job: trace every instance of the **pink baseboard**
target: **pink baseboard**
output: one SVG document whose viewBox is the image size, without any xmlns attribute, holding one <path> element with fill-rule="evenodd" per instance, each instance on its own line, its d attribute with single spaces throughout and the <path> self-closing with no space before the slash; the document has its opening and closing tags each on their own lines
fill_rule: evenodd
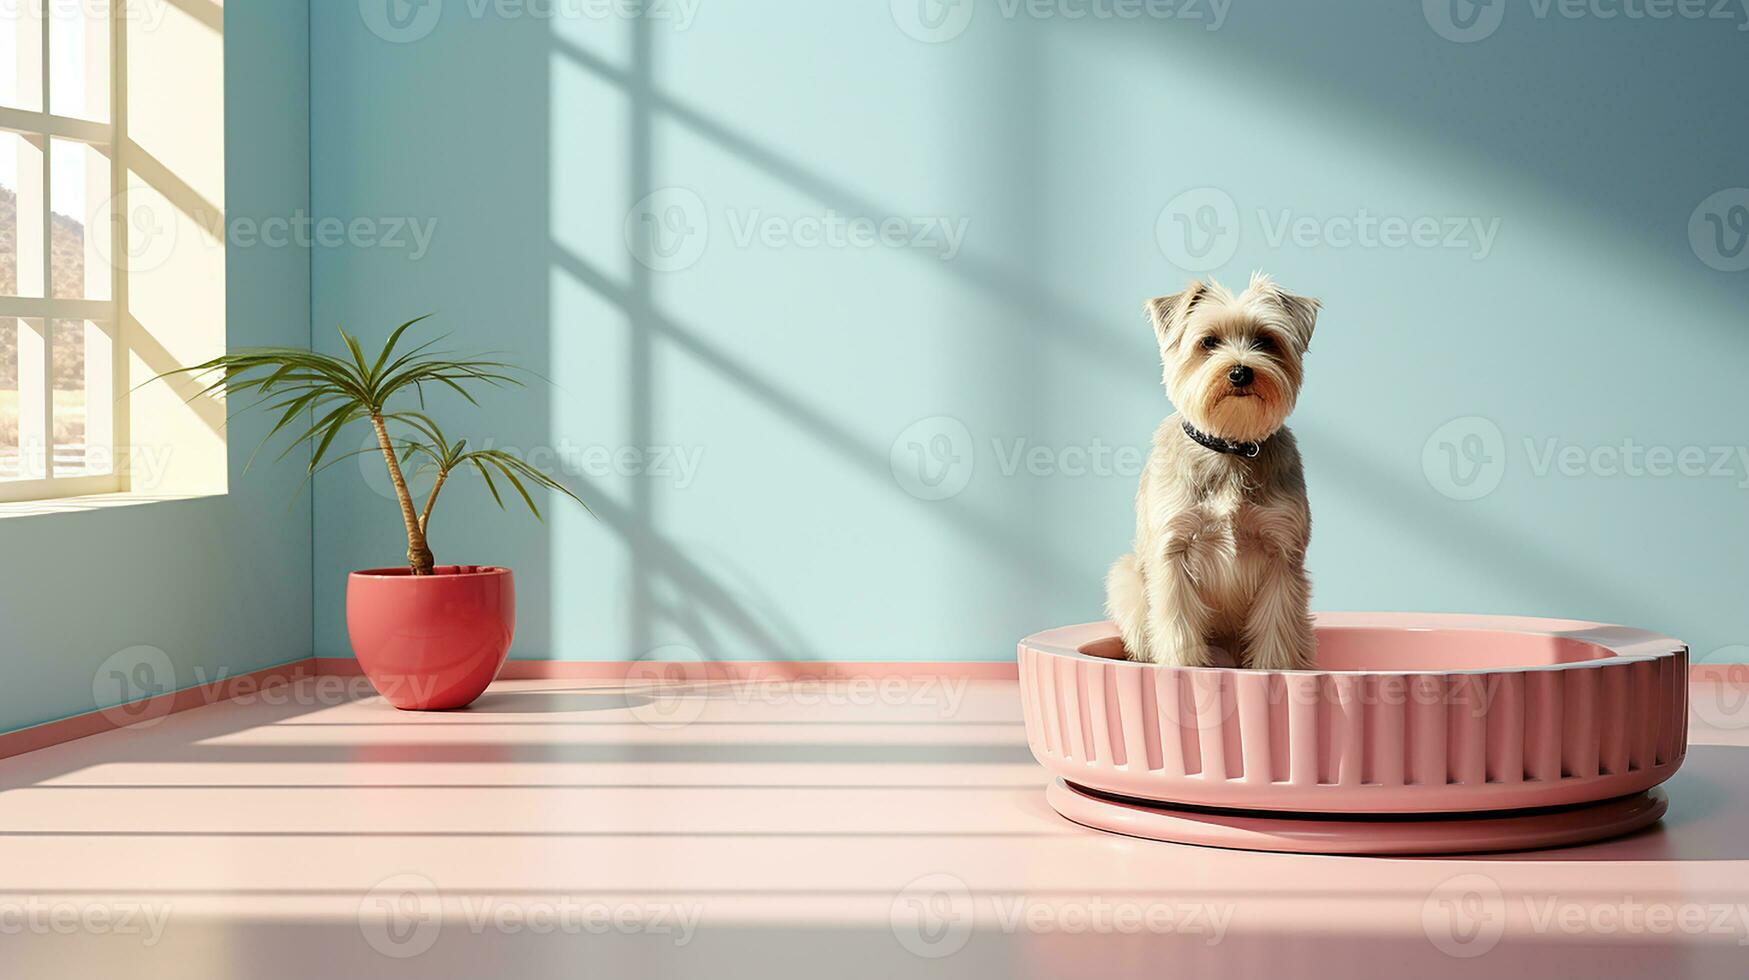
<svg viewBox="0 0 1749 980">
<path fill-rule="evenodd" d="M 0 735 L 0 760 L 35 750 L 128 726 L 131 720 L 154 718 L 216 703 L 317 674 L 314 659 L 306 659 L 248 673 L 103 710 L 98 710 Z"/>
<path fill-rule="evenodd" d="M 977 680 L 1017 680 L 1018 664 L 1010 662 L 876 662 L 716 661 L 710 662 L 676 662 L 672 666 L 679 676 L 707 680 L 757 681 L 883 679 L 893 677 L 947 677 Z M 503 680 L 558 679 L 622 680 L 630 676 L 650 676 L 660 665 L 650 662 L 563 661 L 509 660 L 498 676 Z M 354 658 L 314 658 L 316 672 L 325 675 L 358 676 L 363 673 Z"/>
</svg>

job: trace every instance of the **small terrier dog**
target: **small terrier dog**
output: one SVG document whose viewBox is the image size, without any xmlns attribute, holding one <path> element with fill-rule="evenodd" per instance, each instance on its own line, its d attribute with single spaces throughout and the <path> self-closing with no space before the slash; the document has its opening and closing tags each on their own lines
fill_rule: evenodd
<svg viewBox="0 0 1749 980">
<path fill-rule="evenodd" d="M 1152 299 L 1146 306 L 1163 359 L 1165 392 L 1179 411 L 1160 424 L 1137 493 L 1134 550 L 1113 564 L 1106 581 L 1108 615 L 1117 623 L 1130 659 L 1168 665 L 1197 666 L 1235 665 L 1261 669 L 1304 669 L 1312 667 L 1315 647 L 1309 608 L 1310 584 L 1303 565 L 1310 534 L 1310 514 L 1301 461 L 1293 436 L 1283 423 L 1294 408 L 1302 382 L 1302 366 L 1321 304 L 1281 290 L 1268 276 L 1258 272 L 1238 296 L 1214 282 L 1193 282 L 1183 293 Z"/>
</svg>

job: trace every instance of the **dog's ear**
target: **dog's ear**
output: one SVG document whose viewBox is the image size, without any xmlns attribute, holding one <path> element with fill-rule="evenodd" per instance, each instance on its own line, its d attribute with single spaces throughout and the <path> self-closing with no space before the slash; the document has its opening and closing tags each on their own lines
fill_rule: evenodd
<svg viewBox="0 0 1749 980">
<path fill-rule="evenodd" d="M 1290 294 L 1279 286 L 1270 276 L 1260 271 L 1252 273 L 1251 287 L 1274 300 L 1284 313 L 1297 348 L 1302 354 L 1308 349 L 1321 305 L 1320 300 Z"/>
<path fill-rule="evenodd" d="M 1301 353 L 1308 350 L 1321 305 L 1318 299 L 1289 294 L 1278 289 L 1277 294 L 1279 303 L 1286 314 L 1296 343 Z"/>
<path fill-rule="evenodd" d="M 1285 291 L 1267 274 L 1261 271 L 1253 271 L 1249 289 L 1274 301 L 1283 311 L 1298 351 L 1303 354 L 1309 347 L 1321 303 L 1316 299 L 1294 295 Z"/>
<path fill-rule="evenodd" d="M 1189 315 L 1196 303 L 1206 295 L 1209 286 L 1199 281 L 1192 281 L 1182 293 L 1150 299 L 1145 308 L 1156 333 L 1159 345 L 1163 352 L 1176 344 L 1180 338 Z"/>
</svg>

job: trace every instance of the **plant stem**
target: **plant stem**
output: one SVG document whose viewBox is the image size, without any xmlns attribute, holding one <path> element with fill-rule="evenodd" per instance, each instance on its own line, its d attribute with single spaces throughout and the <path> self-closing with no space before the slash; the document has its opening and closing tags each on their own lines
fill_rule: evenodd
<svg viewBox="0 0 1749 980">
<path fill-rule="evenodd" d="M 434 566 L 433 556 L 427 544 L 422 521 L 415 513 L 411 497 L 381 414 L 372 412 L 370 418 L 386 463 L 390 478 L 396 492 L 406 527 L 408 540 L 407 560 L 414 576 L 430 575 Z"/>
<path fill-rule="evenodd" d="M 448 471 L 439 469 L 434 484 L 418 520 L 422 534 L 427 532 L 429 519 L 440 491 L 444 485 L 448 475 Z"/>
</svg>

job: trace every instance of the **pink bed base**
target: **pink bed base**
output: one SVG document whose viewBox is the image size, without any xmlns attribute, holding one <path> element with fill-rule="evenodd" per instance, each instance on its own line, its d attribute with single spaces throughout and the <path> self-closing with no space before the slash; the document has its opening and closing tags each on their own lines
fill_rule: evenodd
<svg viewBox="0 0 1749 980">
<path fill-rule="evenodd" d="M 1575 621 L 1446 615 L 1345 613 L 1317 615 L 1318 670 L 1294 671 L 1166 667 L 1129 662 L 1110 622 L 1064 627 L 1026 638 L 1018 650 L 1026 731 L 1033 754 L 1060 780 L 1047 793 L 1054 808 L 1075 822 L 1133 836 L 1253 849 L 1347 853 L 1451 853 L 1566 845 L 1621 834 L 1657 821 L 1668 804 L 1655 787 L 1676 772 L 1686 752 L 1687 648 L 1679 641 L 1634 629 Z"/>
</svg>

